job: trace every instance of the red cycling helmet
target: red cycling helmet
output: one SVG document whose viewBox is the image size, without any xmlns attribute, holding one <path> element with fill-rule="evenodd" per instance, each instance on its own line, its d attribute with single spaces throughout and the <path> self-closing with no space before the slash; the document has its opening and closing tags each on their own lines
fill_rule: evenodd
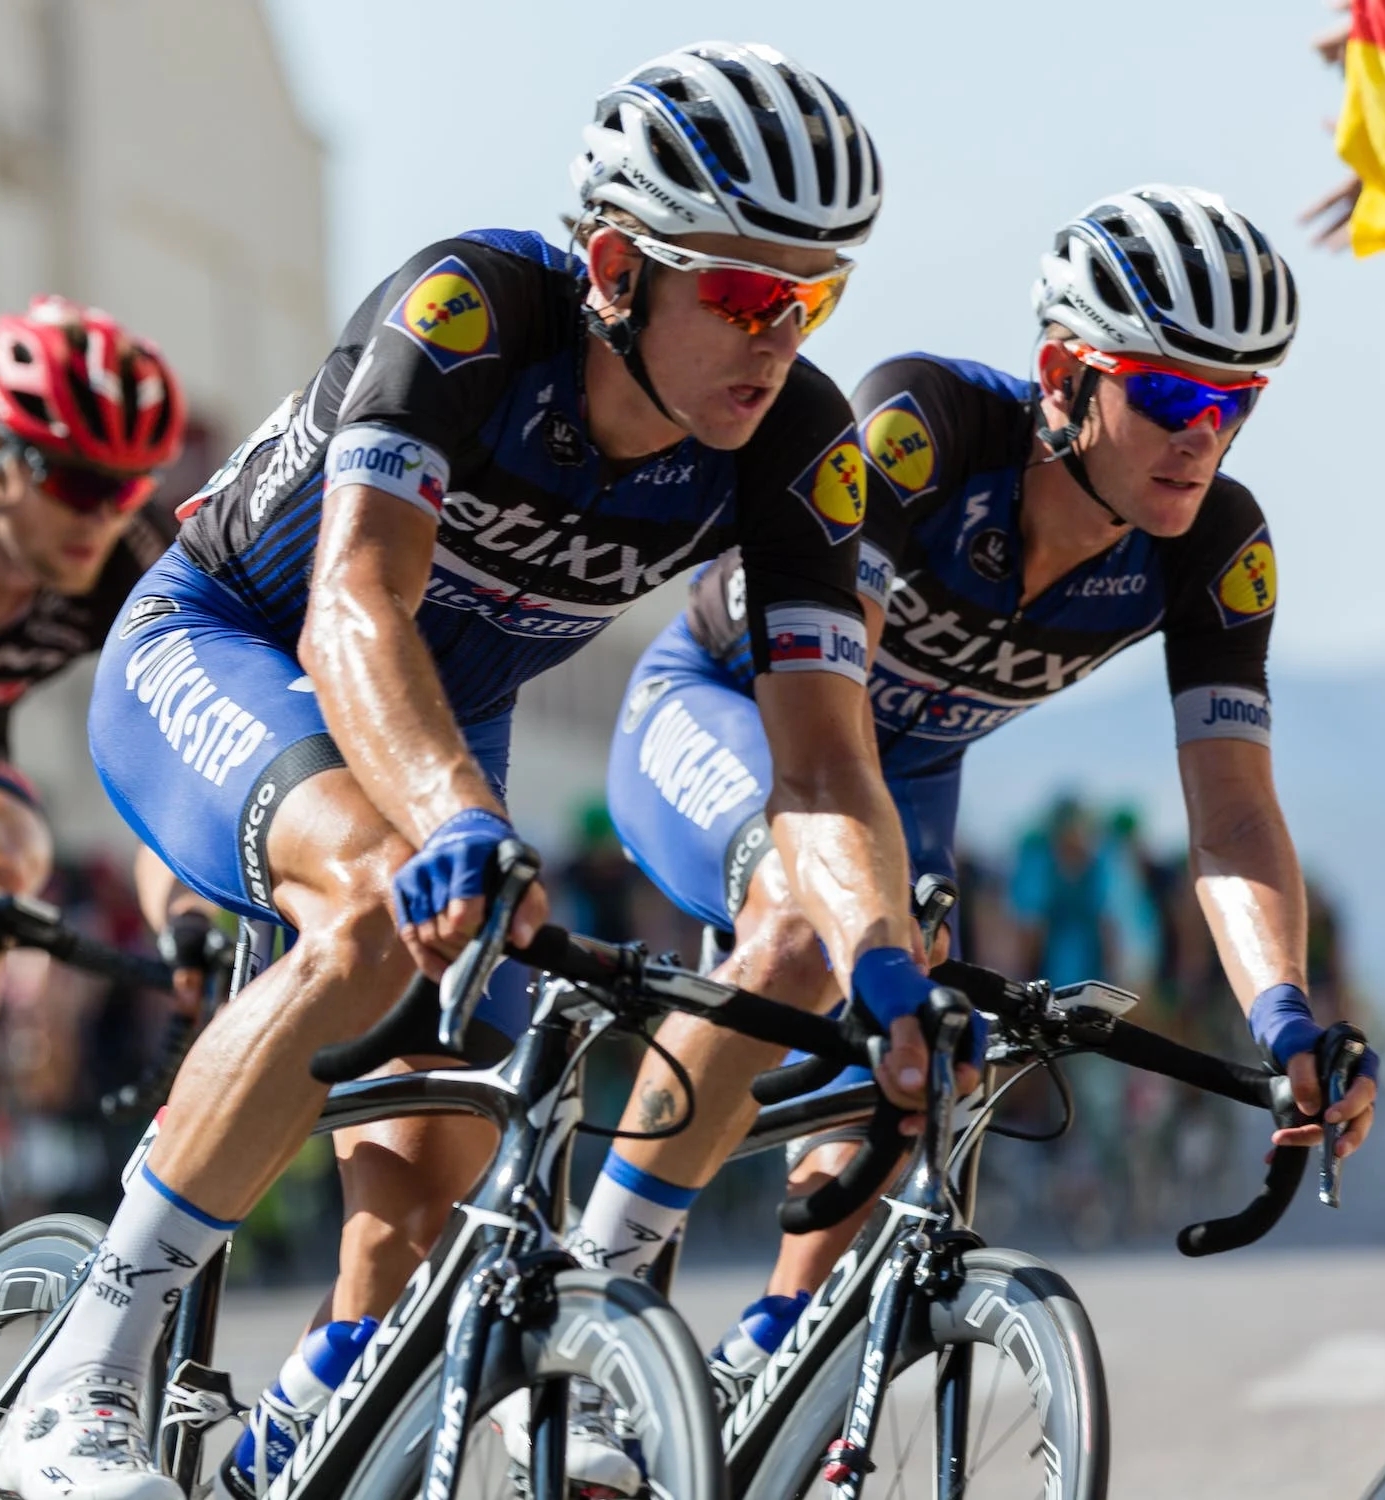
<svg viewBox="0 0 1385 1500">
<path fill-rule="evenodd" d="M 184 432 L 184 404 L 179 384 L 155 345 L 131 335 L 106 313 L 53 295 L 33 297 L 26 315 L 0 315 L 0 433 L 62 464 L 88 466 L 114 476 L 141 476 L 172 461 L 181 449 Z"/>
</svg>

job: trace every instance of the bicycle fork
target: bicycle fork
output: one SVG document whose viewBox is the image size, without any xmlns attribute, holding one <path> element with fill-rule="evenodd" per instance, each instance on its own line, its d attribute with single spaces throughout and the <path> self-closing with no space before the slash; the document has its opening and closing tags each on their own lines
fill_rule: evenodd
<svg viewBox="0 0 1385 1500">
<path fill-rule="evenodd" d="M 867 1335 L 854 1399 L 847 1417 L 845 1435 L 830 1444 L 822 1479 L 838 1487 L 840 1500 L 858 1500 L 866 1474 L 874 1467 L 869 1458 L 879 1424 L 882 1399 L 893 1363 L 923 1248 L 923 1241 L 916 1230 L 901 1236 L 882 1275 L 883 1287 L 874 1301 L 868 1320 Z"/>
<path fill-rule="evenodd" d="M 552 1274 L 573 1264 L 563 1251 L 543 1250 L 510 1258 L 500 1246 L 486 1253 L 457 1292 L 449 1316 L 438 1411 L 424 1473 L 422 1500 L 458 1500 L 466 1438 L 488 1363 L 505 1356 L 500 1341 L 512 1332 L 515 1337 L 551 1285 Z M 560 1500 L 566 1492 L 567 1379 L 545 1381 L 531 1392 L 530 1433 L 530 1476 L 533 1500 Z"/>
<path fill-rule="evenodd" d="M 932 999 L 938 1030 L 930 1061 L 929 1099 L 920 1163 L 905 1198 L 916 1205 L 919 1223 L 899 1238 L 877 1282 L 868 1318 L 867 1335 L 854 1400 L 847 1416 L 844 1435 L 830 1444 L 822 1479 L 838 1487 L 840 1500 L 859 1500 L 880 1419 L 882 1400 L 894 1363 L 907 1310 L 916 1291 L 932 1280 L 940 1255 L 947 1256 L 947 1232 L 955 1213 L 947 1172 L 951 1143 L 955 1086 L 952 1051 L 971 1010 L 963 997 L 939 988 Z M 964 1470 L 969 1367 L 964 1359 L 953 1375 L 949 1350 L 940 1377 L 938 1429 L 939 1494 L 952 1495 L 951 1481 L 943 1476 Z"/>
</svg>

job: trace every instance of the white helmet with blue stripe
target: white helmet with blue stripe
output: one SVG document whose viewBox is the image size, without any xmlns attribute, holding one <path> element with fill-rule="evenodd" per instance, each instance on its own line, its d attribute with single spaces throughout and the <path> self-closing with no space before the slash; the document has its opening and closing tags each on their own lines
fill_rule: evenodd
<svg viewBox="0 0 1385 1500">
<path fill-rule="evenodd" d="M 587 149 L 571 166 L 584 211 L 607 205 L 630 211 L 658 235 L 729 233 L 795 246 L 846 247 L 867 239 L 881 203 L 881 173 L 874 147 L 853 112 L 830 86 L 774 49 L 763 45 L 705 42 L 684 47 L 650 61 L 604 92 L 584 133 Z"/>
<path fill-rule="evenodd" d="M 1149 354 L 1236 371 L 1271 368 L 1285 359 L 1297 326 L 1298 304 L 1292 273 L 1261 231 L 1229 208 L 1220 196 L 1197 189 L 1150 184 L 1100 200 L 1058 231 L 1053 252 L 1042 256 L 1040 277 L 1034 288 L 1034 304 L 1041 321 L 1060 323 L 1093 347 L 1112 353 Z"/>
</svg>

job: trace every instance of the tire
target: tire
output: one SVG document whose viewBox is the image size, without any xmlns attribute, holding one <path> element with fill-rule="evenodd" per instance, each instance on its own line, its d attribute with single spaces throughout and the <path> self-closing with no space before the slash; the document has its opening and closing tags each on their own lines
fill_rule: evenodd
<svg viewBox="0 0 1385 1500">
<path fill-rule="evenodd" d="M 31 1344 L 77 1284 L 83 1265 L 105 1235 L 105 1226 L 97 1220 L 74 1214 L 56 1214 L 29 1220 L 0 1236 L 0 1389 L 9 1397 L 10 1376 Z M 9 1406 L 6 1398 L 0 1406 Z"/>
<path fill-rule="evenodd" d="M 535 1385 L 556 1377 L 581 1376 L 615 1394 L 640 1445 L 649 1474 L 648 1495 L 658 1500 L 728 1500 L 726 1472 L 702 1355 L 678 1315 L 649 1288 L 638 1282 L 600 1272 L 573 1270 L 555 1276 L 556 1306 L 551 1323 L 524 1331 L 518 1343 L 524 1383 Z M 342 1493 L 341 1500 L 412 1500 L 418 1495 L 439 1399 L 441 1355 L 416 1382 L 379 1434 Z M 462 1500 L 508 1500 L 522 1493 L 509 1481 L 504 1446 L 484 1414 L 517 1387 L 513 1378 L 498 1381 L 488 1360 L 488 1372 L 469 1431 L 459 1493 Z M 627 1358 L 613 1363 L 610 1351 L 623 1347 Z"/>
<path fill-rule="evenodd" d="M 1109 1432 L 1104 1377 L 1094 1332 L 1070 1285 L 1046 1264 L 1013 1251 L 983 1249 L 964 1254 L 964 1286 L 950 1303 L 916 1303 L 886 1393 L 872 1458 L 877 1469 L 864 1485 L 864 1500 L 887 1496 L 903 1500 L 935 1495 L 933 1355 L 951 1345 L 973 1345 L 972 1406 L 967 1475 L 938 1500 L 1030 1500 L 1106 1500 L 1109 1462 Z M 838 1493 L 819 1478 L 827 1446 L 842 1434 L 847 1402 L 854 1397 L 864 1342 L 864 1328 L 835 1347 L 784 1420 L 745 1491 L 744 1500 L 821 1500 Z M 999 1428 L 1017 1408 L 1027 1427 L 1023 1439 L 997 1443 L 978 1426 L 991 1421 L 999 1390 L 1006 1415 L 993 1419 Z M 898 1414 L 905 1405 L 915 1441 L 899 1431 Z"/>
</svg>

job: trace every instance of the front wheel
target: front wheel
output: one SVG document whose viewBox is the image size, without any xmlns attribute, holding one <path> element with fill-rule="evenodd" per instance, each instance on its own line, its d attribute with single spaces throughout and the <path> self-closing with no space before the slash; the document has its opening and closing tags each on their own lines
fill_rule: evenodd
<svg viewBox="0 0 1385 1500">
<path fill-rule="evenodd" d="M 515 1389 L 575 1377 L 590 1381 L 609 1395 L 619 1411 L 621 1431 L 641 1454 L 649 1480 L 644 1495 L 664 1500 L 727 1500 L 726 1472 L 702 1355 L 679 1316 L 647 1285 L 601 1272 L 574 1270 L 557 1273 L 552 1317 L 520 1334 L 513 1361 L 487 1361 L 487 1375 L 467 1434 L 459 1500 L 512 1500 L 529 1494 L 526 1476 L 514 1469 L 487 1413 Z M 413 1500 L 421 1491 L 423 1465 L 439 1408 L 441 1357 L 420 1376 L 374 1442 L 342 1493 L 342 1500 Z"/>
<path fill-rule="evenodd" d="M 1072 1288 L 1046 1264 L 1014 1251 L 982 1249 L 963 1255 L 964 1282 L 951 1302 L 915 1301 L 886 1391 L 864 1500 L 1103 1500 L 1107 1493 L 1109 1438 L 1105 1384 L 1095 1334 Z M 842 1434 L 847 1402 L 854 1397 L 864 1344 L 864 1328 L 832 1350 L 780 1428 L 745 1492 L 745 1500 L 832 1500 L 838 1491 L 820 1477 L 829 1445 Z"/>
</svg>

